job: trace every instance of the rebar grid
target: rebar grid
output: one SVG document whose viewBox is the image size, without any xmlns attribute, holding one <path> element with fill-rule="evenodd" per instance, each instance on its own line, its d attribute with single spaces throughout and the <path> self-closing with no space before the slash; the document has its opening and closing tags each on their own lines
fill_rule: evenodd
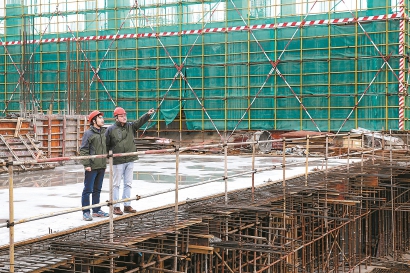
<svg viewBox="0 0 410 273">
<path fill-rule="evenodd" d="M 334 168 L 309 174 L 305 182 L 305 176 L 287 180 L 285 187 L 280 182 L 269 183 L 252 191 L 248 189 L 229 193 L 227 204 L 223 196 L 198 201 L 192 200 L 180 206 L 176 215 L 172 207 L 115 221 L 114 226 L 114 242 L 110 243 L 107 224 L 75 232 L 67 235 L 22 246 L 16 248 L 16 272 L 44 272 L 52 269 L 58 272 L 81 272 L 90 269 L 94 272 L 107 272 L 112 257 L 116 272 L 139 272 L 143 270 L 153 272 L 197 272 L 205 270 L 216 272 L 263 272 L 267 270 L 271 272 L 299 271 L 308 272 L 338 270 L 344 273 L 363 263 L 369 264 L 389 255 L 401 256 L 409 249 L 410 241 L 409 187 L 410 169 L 405 160 L 408 153 L 392 151 L 394 160 L 390 160 L 390 150 L 379 153 L 383 159 L 368 160 Z M 0 263 L 6 263 L 8 255 L 3 249 L 0 253 Z M 6 272 L 1 266 L 0 272 Z"/>
</svg>

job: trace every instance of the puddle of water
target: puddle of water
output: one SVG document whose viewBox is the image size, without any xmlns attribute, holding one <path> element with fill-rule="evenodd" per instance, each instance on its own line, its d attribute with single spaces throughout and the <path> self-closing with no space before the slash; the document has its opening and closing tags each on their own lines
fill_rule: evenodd
<svg viewBox="0 0 410 273">
<path fill-rule="evenodd" d="M 37 207 L 48 208 L 62 208 L 64 207 L 52 205 L 40 205 Z"/>
<path fill-rule="evenodd" d="M 150 183 L 169 183 L 174 184 L 176 179 L 175 180 L 175 175 L 154 174 L 148 173 L 138 172 L 134 172 L 134 176 L 133 179 L 136 180 L 141 180 Z M 182 185 L 188 185 L 193 184 L 211 179 L 213 179 L 212 178 L 208 176 L 204 177 L 198 176 L 192 176 L 180 175 L 179 179 L 179 183 Z"/>
<path fill-rule="evenodd" d="M 83 183 L 84 177 L 84 173 L 81 168 L 79 172 L 73 172 L 73 169 L 78 169 L 78 166 L 72 166 L 68 169 L 66 165 L 65 167 L 58 167 L 53 170 L 47 170 L 32 172 L 22 172 L 13 175 L 13 184 L 15 188 L 20 187 L 43 187 L 62 186 L 68 184 Z M 0 189 L 4 189 L 9 187 L 9 180 L 8 175 L 0 175 Z"/>
</svg>

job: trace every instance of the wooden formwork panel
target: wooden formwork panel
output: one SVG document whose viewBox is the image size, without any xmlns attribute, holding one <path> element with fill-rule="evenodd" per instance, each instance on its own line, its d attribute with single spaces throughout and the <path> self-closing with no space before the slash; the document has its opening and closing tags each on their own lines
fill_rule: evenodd
<svg viewBox="0 0 410 273">
<path fill-rule="evenodd" d="M 16 136 L 18 134 L 33 134 L 33 127 L 30 119 L 16 118 L 18 119 L 0 119 L 0 134 L 7 138 L 10 137 Z"/>
<path fill-rule="evenodd" d="M 84 131 L 87 127 L 86 116 L 51 115 L 34 116 L 35 122 L 37 140 L 42 143 L 42 148 L 47 157 L 76 156 L 78 153 Z"/>
</svg>

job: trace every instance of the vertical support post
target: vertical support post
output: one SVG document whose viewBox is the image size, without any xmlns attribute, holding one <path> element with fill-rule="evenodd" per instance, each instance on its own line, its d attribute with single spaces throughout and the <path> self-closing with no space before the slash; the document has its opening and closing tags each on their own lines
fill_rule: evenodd
<svg viewBox="0 0 410 273">
<path fill-rule="evenodd" d="M 325 214 L 325 227 L 327 233 L 328 227 L 328 205 L 327 201 L 328 179 L 328 163 L 329 145 L 329 137 L 327 133 L 326 135 L 325 162 L 325 185 L 326 189 L 325 194 L 326 194 L 325 203 L 324 216 Z M 327 248 L 329 247 L 328 236 L 326 236 L 326 246 Z M 330 250 L 328 249 L 325 250 Z"/>
<path fill-rule="evenodd" d="M 60 142 L 62 147 L 62 156 L 65 157 L 66 155 L 66 144 L 67 128 L 67 119 L 65 113 L 63 116 L 63 128 L 62 137 L 62 141 Z"/>
<path fill-rule="evenodd" d="M 228 202 L 228 193 L 227 195 L 228 189 L 228 183 L 227 165 L 227 145 L 226 138 L 225 138 L 223 146 L 224 146 L 224 173 L 225 191 L 225 204 L 229 203 Z"/>
<path fill-rule="evenodd" d="M 374 160 L 375 150 L 375 143 L 374 130 L 372 133 L 372 163 L 374 166 L 374 162 L 375 158 Z"/>
<path fill-rule="evenodd" d="M 228 160 L 227 157 L 228 152 L 227 149 L 227 141 L 226 134 L 225 132 L 224 141 L 224 145 L 223 143 L 224 149 L 224 174 L 225 192 L 225 205 L 229 204 L 228 203 L 228 177 L 227 170 L 228 166 L 227 161 Z M 225 240 L 228 241 L 228 219 L 226 216 L 225 221 Z M 225 256 L 222 251 L 222 258 L 224 259 Z M 228 248 L 226 251 L 226 254 L 228 254 Z M 222 271 L 224 270 L 224 266 L 222 266 Z"/>
<path fill-rule="evenodd" d="M 112 205 L 113 199 L 113 153 L 111 149 L 109 152 L 109 229 L 110 243 L 113 243 L 113 229 L 114 231 L 113 224 L 113 203 Z M 110 273 L 114 273 L 114 262 L 113 258 L 110 258 Z"/>
<path fill-rule="evenodd" d="M 80 121 L 80 117 L 77 117 L 77 121 L 76 136 L 76 151 L 79 151 L 80 146 L 79 143 L 80 145 L 79 140 L 81 139 L 80 136 L 81 125 Z"/>
<path fill-rule="evenodd" d="M 272 243 L 272 231 L 273 223 L 272 225 L 273 219 L 271 211 L 269 214 L 269 219 L 268 228 L 269 226 L 268 233 L 268 244 L 271 245 Z M 269 251 L 268 256 L 268 263 L 269 265 L 271 264 L 271 261 L 272 255 Z M 272 271 L 271 266 L 270 266 L 269 266 L 267 270 L 267 273 L 271 273 Z"/>
<path fill-rule="evenodd" d="M 52 145 L 51 141 L 52 139 L 52 131 L 51 120 L 51 116 L 49 115 L 47 116 L 48 120 L 48 142 L 47 146 L 48 150 L 48 157 L 51 158 L 52 153 L 51 149 Z"/>
<path fill-rule="evenodd" d="M 175 238 L 174 251 L 175 255 L 174 260 L 174 272 L 178 271 L 177 270 L 177 264 L 178 244 L 178 236 L 176 227 L 178 226 L 178 199 L 179 179 L 179 157 L 180 153 L 179 150 L 179 146 L 177 146 L 175 150 L 176 152 L 176 157 L 175 182 Z"/>
<path fill-rule="evenodd" d="M 252 156 L 252 202 L 254 202 L 254 189 L 255 183 L 254 185 L 255 179 L 255 158 L 256 144 L 255 146 L 256 137 L 254 133 L 253 135 L 253 140 L 252 149 L 253 147 Z"/>
<path fill-rule="evenodd" d="M 306 155 L 305 172 L 305 186 L 307 186 L 308 179 L 308 175 L 309 159 L 308 161 L 309 153 L 309 135 L 307 135 L 306 140 L 306 152 L 305 150 Z"/>
<path fill-rule="evenodd" d="M 283 137 L 283 157 L 282 162 L 283 180 L 283 201 L 284 199 L 283 208 L 283 220 L 285 225 L 286 211 L 286 139 L 287 138 Z"/>
<path fill-rule="evenodd" d="M 391 209 L 392 217 L 391 215 L 392 222 L 391 220 L 392 230 L 392 248 L 393 258 L 395 261 L 396 257 L 396 242 L 395 235 L 396 237 L 395 226 L 396 219 L 395 214 L 395 201 L 394 203 L 395 198 L 394 194 L 395 188 L 393 185 L 393 172 L 392 168 L 393 163 L 392 146 L 392 138 L 391 129 L 390 131 L 389 145 L 390 153 L 390 163 L 389 161 L 390 169 L 390 174 L 391 194 Z"/>
<path fill-rule="evenodd" d="M 385 138 L 384 140 L 385 135 L 383 131 L 382 134 L 382 159 L 384 162 L 385 158 L 384 159 L 385 151 L 385 146 L 386 142 L 385 144 Z"/>
<path fill-rule="evenodd" d="M 349 180 L 350 168 L 350 135 L 351 135 L 349 131 L 348 133 L 348 143 L 347 158 L 347 170 L 348 178 Z"/>
<path fill-rule="evenodd" d="M 9 157 L 7 162 L 8 166 L 9 180 L 9 224 L 8 222 L 9 228 L 9 250 L 10 272 L 12 273 L 16 272 L 14 270 L 14 200 L 13 187 L 14 189 L 13 182 L 13 161 L 12 157 Z"/>
<path fill-rule="evenodd" d="M 361 138 L 361 169 L 361 173 L 364 173 L 364 134 L 362 131 Z M 361 176 L 360 183 L 360 196 L 363 197 L 363 176 Z M 363 204 L 363 202 L 360 202 L 360 208 L 362 208 Z"/>
</svg>

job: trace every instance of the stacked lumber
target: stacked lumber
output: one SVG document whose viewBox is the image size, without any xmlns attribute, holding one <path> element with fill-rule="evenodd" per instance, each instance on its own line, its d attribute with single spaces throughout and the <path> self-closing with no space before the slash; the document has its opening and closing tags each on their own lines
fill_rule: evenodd
<svg viewBox="0 0 410 273">
<path fill-rule="evenodd" d="M 328 141 L 328 147 L 331 151 L 333 148 L 333 134 L 327 132 L 305 131 L 294 131 L 290 132 L 287 132 L 280 135 L 280 138 L 286 138 L 286 148 L 292 155 L 292 151 L 297 154 L 304 154 L 303 151 L 307 149 L 307 137 L 309 136 L 309 155 L 316 154 L 324 154 L 326 151 L 326 141 Z M 328 135 L 328 138 L 325 136 Z"/>
</svg>

